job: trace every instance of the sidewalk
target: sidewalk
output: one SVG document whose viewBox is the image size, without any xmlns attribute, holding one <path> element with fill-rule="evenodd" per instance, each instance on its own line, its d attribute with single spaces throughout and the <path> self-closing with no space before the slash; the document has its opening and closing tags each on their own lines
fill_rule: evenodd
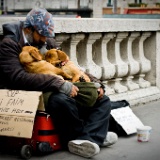
<svg viewBox="0 0 160 160">
<path fill-rule="evenodd" d="M 160 160 L 160 101 L 156 101 L 142 106 L 137 107 L 133 107 L 132 109 L 135 114 L 143 123 L 144 125 L 148 125 L 152 127 L 152 131 L 150 141 L 141 143 L 142 142 L 137 142 L 136 135 L 136 134 L 131 136 L 125 137 L 119 137 L 119 141 L 114 145 L 107 148 L 101 148 L 101 153 L 92 158 L 94 160 Z M 53 153 L 49 155 L 38 157 L 32 156 L 30 160 L 81 160 L 85 160 L 87 159 L 70 153 L 65 151 L 58 151 L 60 152 Z M 0 159 L 3 160 L 14 160 L 21 159 L 17 156 L 13 155 L 4 155 L 0 154 Z"/>
</svg>

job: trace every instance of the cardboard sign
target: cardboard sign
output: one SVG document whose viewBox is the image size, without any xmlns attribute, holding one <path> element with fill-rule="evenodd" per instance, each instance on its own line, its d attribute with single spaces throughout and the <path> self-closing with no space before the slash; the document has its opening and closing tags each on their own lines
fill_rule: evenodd
<svg viewBox="0 0 160 160">
<path fill-rule="evenodd" d="M 44 110 L 42 95 L 42 93 L 40 92 L 31 91 L 11 90 L 0 90 L 0 135 L 16 137 L 31 138 L 32 134 L 33 127 L 34 123 L 34 119 L 36 114 L 37 109 L 40 110 Z"/>
<path fill-rule="evenodd" d="M 111 114 L 116 121 L 124 130 L 128 135 L 131 134 L 135 133 L 137 132 L 137 128 L 145 125 L 143 125 L 143 124 L 137 116 L 132 112 L 131 108 L 127 106 L 127 107 L 118 108 L 118 109 L 111 110 Z"/>
</svg>

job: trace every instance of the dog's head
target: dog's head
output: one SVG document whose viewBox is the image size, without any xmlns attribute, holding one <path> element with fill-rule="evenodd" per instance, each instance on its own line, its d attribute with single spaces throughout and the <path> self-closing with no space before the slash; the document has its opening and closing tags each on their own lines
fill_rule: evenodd
<svg viewBox="0 0 160 160">
<path fill-rule="evenodd" d="M 42 60 L 42 56 L 37 48 L 32 46 L 26 46 L 22 48 L 22 51 L 19 56 L 20 60 L 20 61 L 22 64 L 29 63 Z"/>
<path fill-rule="evenodd" d="M 66 64 L 69 59 L 68 55 L 64 52 L 60 50 L 54 49 L 50 49 L 45 55 L 45 60 L 50 63 L 54 65 L 55 66 L 61 66 Z"/>
</svg>

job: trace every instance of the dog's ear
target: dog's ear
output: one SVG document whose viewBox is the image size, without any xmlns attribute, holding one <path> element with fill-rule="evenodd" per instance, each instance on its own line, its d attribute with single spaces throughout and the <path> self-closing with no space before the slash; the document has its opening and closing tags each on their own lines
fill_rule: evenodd
<svg viewBox="0 0 160 160">
<path fill-rule="evenodd" d="M 59 60 L 64 61 L 68 60 L 68 57 L 66 53 L 60 50 L 57 50 L 57 53 Z"/>
<path fill-rule="evenodd" d="M 42 60 L 42 56 L 37 49 L 31 49 L 29 52 L 31 56 L 35 59 L 39 61 Z"/>
</svg>

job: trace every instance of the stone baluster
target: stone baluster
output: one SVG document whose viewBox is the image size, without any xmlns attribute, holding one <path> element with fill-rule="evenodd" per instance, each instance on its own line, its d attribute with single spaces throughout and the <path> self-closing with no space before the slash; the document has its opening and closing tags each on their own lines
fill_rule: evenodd
<svg viewBox="0 0 160 160">
<path fill-rule="evenodd" d="M 80 50 L 77 55 L 78 59 L 79 65 L 87 71 L 85 72 L 87 72 L 93 75 L 97 78 L 100 79 L 102 75 L 102 71 L 101 67 L 96 64 L 93 60 L 93 51 L 92 46 L 95 41 L 99 39 L 103 35 L 100 33 L 90 33 L 88 36 L 87 35 L 81 45 Z"/>
<path fill-rule="evenodd" d="M 102 75 L 101 79 L 103 83 L 104 84 L 106 89 L 106 93 L 107 95 L 114 94 L 115 92 L 113 88 L 109 87 L 108 82 L 108 80 L 113 78 L 115 74 L 115 65 L 110 62 L 108 58 L 108 52 L 107 47 L 108 49 L 107 45 L 109 41 L 115 37 L 115 33 L 106 33 L 98 42 L 97 40 L 97 44 L 95 48 L 96 49 L 96 53 L 97 53 L 94 59 L 94 60 L 96 63 L 97 64 L 102 68 Z"/>
<path fill-rule="evenodd" d="M 139 73 L 136 77 L 135 79 L 137 83 L 138 83 L 141 88 L 146 88 L 150 86 L 151 85 L 149 81 L 145 80 L 144 81 L 145 74 L 151 70 L 151 61 L 149 60 L 145 57 L 144 48 L 144 42 L 147 38 L 151 36 L 151 32 L 143 32 L 140 38 L 139 39 L 139 43 L 138 50 L 137 55 L 138 53 L 137 58 L 140 66 L 140 70 Z"/>
<path fill-rule="evenodd" d="M 61 47 L 63 46 L 61 46 L 62 44 L 62 43 L 68 39 L 69 39 L 70 35 L 68 34 L 57 34 L 55 37 L 57 45 Z"/>
<path fill-rule="evenodd" d="M 127 41 L 127 45 L 125 49 L 124 47 L 124 52 L 125 52 L 127 53 L 123 55 L 126 57 L 124 57 L 126 64 L 127 62 L 129 67 L 128 74 L 128 75 L 125 79 L 124 77 L 125 83 L 124 83 L 128 88 L 130 90 L 134 90 L 139 88 L 139 85 L 138 84 L 133 82 L 134 75 L 138 73 L 140 69 L 139 64 L 134 58 L 133 56 L 132 47 L 133 47 L 132 44 L 135 39 L 140 36 L 140 33 L 138 32 L 132 32 L 128 38 Z"/>
<path fill-rule="evenodd" d="M 85 35 L 83 34 L 72 34 L 71 36 L 70 43 L 68 49 L 69 47 L 69 52 L 68 52 L 71 62 L 72 60 L 75 64 L 75 65 L 79 66 L 77 59 L 77 45 L 81 40 L 85 38 Z"/>
<path fill-rule="evenodd" d="M 159 44 L 160 36 L 160 32 L 157 32 L 156 35 L 156 40 L 157 38 L 156 42 L 155 46 L 156 45 L 155 49 L 152 48 L 154 47 L 150 47 L 150 49 L 155 53 L 157 53 L 155 54 L 157 55 L 153 54 L 152 63 L 155 67 L 156 65 L 156 68 L 154 72 L 152 72 L 153 74 L 154 75 L 150 77 L 152 78 L 152 83 L 154 79 L 155 82 L 151 84 L 158 86 L 156 87 L 160 88 L 160 69 L 159 71 L 160 67 L 160 63 L 156 63 L 159 62 L 160 62 L 160 42 Z M 152 46 L 153 46 L 154 41 L 152 41 Z M 153 59 L 157 59 L 154 61 L 153 63 Z M 156 79 L 155 77 L 156 74 Z"/>
<path fill-rule="evenodd" d="M 114 54 L 113 58 L 114 57 L 113 61 L 116 69 L 115 79 L 113 79 L 111 84 L 112 86 L 113 88 L 114 86 L 115 92 L 120 93 L 125 92 L 129 89 L 127 87 L 121 84 L 122 77 L 126 76 L 128 72 L 128 64 L 123 61 L 121 56 L 120 45 L 121 41 L 125 39 L 128 35 L 128 33 L 121 32 L 117 34 L 115 41 L 115 49 Z"/>
</svg>

